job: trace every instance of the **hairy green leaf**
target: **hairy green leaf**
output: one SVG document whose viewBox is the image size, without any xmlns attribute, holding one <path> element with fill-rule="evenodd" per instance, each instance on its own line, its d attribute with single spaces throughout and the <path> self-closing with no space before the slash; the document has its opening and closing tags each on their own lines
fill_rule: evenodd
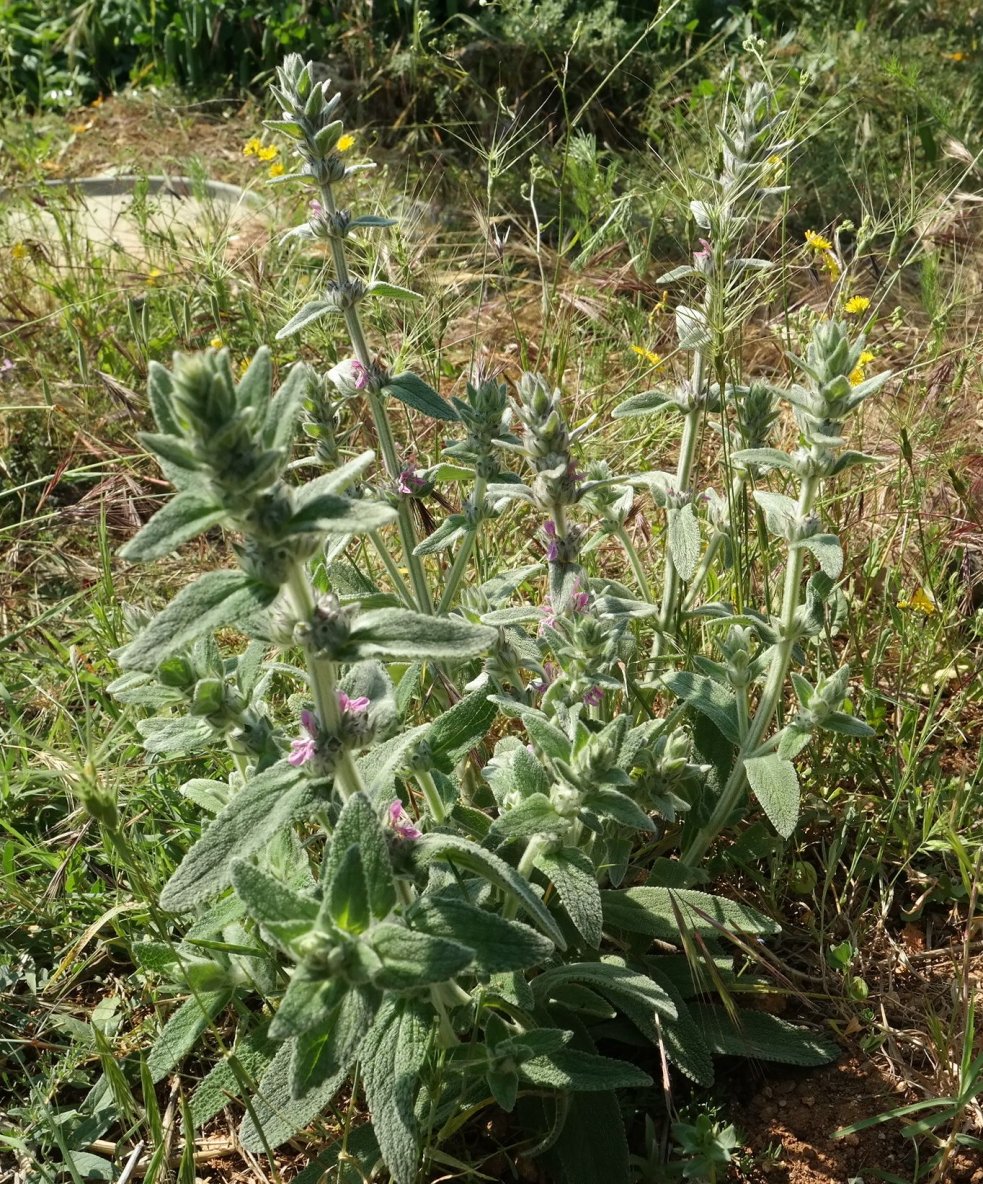
<svg viewBox="0 0 983 1184">
<path fill-rule="evenodd" d="M 161 908 L 174 912 L 186 911 L 202 901 L 221 892 L 231 884 L 233 863 L 261 849 L 282 828 L 313 811 L 319 796 L 302 770 L 293 768 L 286 762 L 280 762 L 251 779 L 204 831 L 201 837 L 190 849 L 162 891 L 160 899 Z"/>
<path fill-rule="evenodd" d="M 151 672 L 168 653 L 222 627 L 234 624 L 260 609 L 267 607 L 277 596 L 278 590 L 258 583 L 243 572 L 223 570 L 209 572 L 181 591 L 161 613 L 157 615 L 118 656 L 121 668 Z"/>
<path fill-rule="evenodd" d="M 800 798 L 800 789 L 797 774 L 791 762 L 773 753 L 762 757 L 745 759 L 744 766 L 749 784 L 756 798 L 781 836 L 786 839 L 792 834 L 798 821 Z"/>
</svg>

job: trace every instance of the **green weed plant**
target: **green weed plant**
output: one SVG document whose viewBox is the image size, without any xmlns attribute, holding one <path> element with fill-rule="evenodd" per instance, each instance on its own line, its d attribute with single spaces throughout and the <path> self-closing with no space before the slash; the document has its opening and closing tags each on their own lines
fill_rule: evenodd
<svg viewBox="0 0 983 1184">
<path fill-rule="evenodd" d="M 319 1147 L 300 1180 L 367 1178 L 380 1162 L 398 1184 L 464 1168 L 465 1133 L 492 1112 L 505 1112 L 509 1154 L 540 1158 L 552 1178 L 582 1184 L 630 1180 L 629 1133 L 669 1064 L 699 1086 L 712 1083 L 716 1054 L 818 1065 L 836 1056 L 828 1039 L 769 1014 L 734 1009 L 733 949 L 752 954 L 778 927 L 754 908 L 706 891 L 708 851 L 759 807 L 782 837 L 793 834 L 801 806 L 796 764 L 821 732 L 862 739 L 874 733 L 850 706 L 850 670 L 829 663 L 842 614 L 842 543 L 823 521 L 826 491 L 844 471 L 872 460 L 849 446 L 850 419 L 890 376 L 865 376 L 865 337 L 846 319 L 817 319 L 801 354 L 789 354 L 790 385 L 745 370 L 739 343 L 753 315 L 784 306 L 783 269 L 754 250 L 761 220 L 782 214 L 791 141 L 768 84 L 752 81 L 728 106 L 715 174 L 701 179 L 690 209 L 701 242 L 691 261 L 661 278 L 676 294 L 677 373 L 611 409 L 629 430 L 653 416 L 678 417 L 683 431 L 675 470 L 622 471 L 616 455 L 585 465 L 580 452 L 590 421 L 571 424 L 564 394 L 544 374 L 524 373 L 514 385 L 477 370 L 449 402 L 411 369 L 393 369 L 375 353 L 362 315 L 378 301 L 398 302 L 412 319 L 416 292 L 350 270 L 348 239 L 384 231 L 393 220 L 344 207 L 345 181 L 356 172 L 337 94 L 296 54 L 280 67 L 272 92 L 281 114 L 267 125 L 290 140 L 299 161 L 278 183 L 309 186 L 309 218 L 288 237 L 328 248 L 334 275 L 277 333 L 281 339 L 340 321 L 352 354 L 326 371 L 299 361 L 276 387 L 270 350 L 261 347 L 241 375 L 224 348 L 152 365 L 148 392 L 157 427 L 141 437 L 176 493 L 122 551 L 130 562 L 152 562 L 217 526 L 233 534 L 238 567 L 204 572 L 156 615 L 133 609 L 113 695 L 146 715 L 138 724 L 149 757 L 206 759 L 212 774 L 187 781 L 180 791 L 203 810 L 204 828 L 160 893 L 155 935 L 134 947 L 139 966 L 183 996 L 148 1055 L 149 1085 L 177 1069 L 232 1008 L 237 1034 L 191 1095 L 186 1114 L 199 1127 L 235 1096 L 244 1102 L 243 1145 L 269 1153 L 347 1097 L 364 1099 L 368 1122 L 343 1117 L 335 1144 Z M 405 409 L 440 426 L 443 454 L 425 468 L 403 458 L 392 418 Z M 520 569 L 488 569 L 503 522 L 518 518 L 539 552 Z M 125 854 L 126 835 L 114 797 L 90 785 L 85 804 Z M 344 451 L 345 423 L 368 412 L 380 455 Z M 651 517 L 661 562 L 638 551 L 628 521 L 641 505 Z M 454 506 L 427 534 L 413 508 L 436 490 Z M 714 434 L 716 467 L 703 467 L 700 442 Z M 782 407 L 795 422 L 791 447 L 781 447 Z M 296 715 L 283 724 L 284 686 Z"/>
</svg>

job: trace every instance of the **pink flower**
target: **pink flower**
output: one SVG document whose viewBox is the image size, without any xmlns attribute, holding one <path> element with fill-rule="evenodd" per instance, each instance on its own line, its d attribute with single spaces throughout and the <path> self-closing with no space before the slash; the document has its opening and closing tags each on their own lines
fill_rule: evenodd
<svg viewBox="0 0 983 1184">
<path fill-rule="evenodd" d="M 556 562 L 559 555 L 559 543 L 555 523 L 551 520 L 547 520 L 542 529 L 547 540 L 546 549 L 546 555 L 548 562 Z"/>
<path fill-rule="evenodd" d="M 560 672 L 559 668 L 555 664 L 547 661 L 543 666 L 543 678 L 535 681 L 530 684 L 530 688 L 537 693 L 543 693 L 556 679 Z M 532 752 L 531 746 L 528 746 Z"/>
<path fill-rule="evenodd" d="M 301 725 L 303 730 L 308 735 L 296 738 L 292 741 L 291 752 L 287 759 L 290 764 L 295 767 L 300 767 L 316 756 L 318 727 L 317 719 L 311 711 L 303 710 L 301 716 Z"/>
<path fill-rule="evenodd" d="M 583 697 L 584 704 L 590 707 L 595 707 L 603 703 L 604 697 L 604 690 L 600 687 L 595 685 L 586 692 Z"/>
<path fill-rule="evenodd" d="M 695 262 L 712 260 L 712 245 L 706 238 L 700 238 L 699 241 L 703 249 L 699 252 L 695 252 L 693 256 Z"/>
<path fill-rule="evenodd" d="M 337 694 L 340 711 L 352 714 L 359 714 L 367 710 L 370 705 L 370 699 L 365 696 L 360 696 L 356 698 L 351 698 L 343 691 L 338 691 Z"/>
<path fill-rule="evenodd" d="M 313 198 L 309 203 L 309 208 L 313 217 L 317 217 L 322 214 L 323 208 L 320 202 Z"/>
<path fill-rule="evenodd" d="M 388 808 L 387 815 L 387 823 L 396 833 L 400 838 L 414 840 L 422 837 L 422 833 L 413 823 L 405 811 L 400 799 L 395 799 Z"/>
<path fill-rule="evenodd" d="M 15 364 L 13 360 L 6 356 L 0 363 L 0 379 L 4 378 L 8 374 L 15 368 Z"/>
<path fill-rule="evenodd" d="M 400 472 L 397 482 L 397 489 L 399 493 L 406 495 L 414 495 L 426 486 L 426 481 L 418 476 L 414 469 L 406 468 Z"/>
<path fill-rule="evenodd" d="M 359 360 L 353 360 L 351 364 L 352 373 L 354 380 L 354 388 L 357 390 L 363 390 L 368 387 L 370 379 L 370 372 Z"/>
</svg>

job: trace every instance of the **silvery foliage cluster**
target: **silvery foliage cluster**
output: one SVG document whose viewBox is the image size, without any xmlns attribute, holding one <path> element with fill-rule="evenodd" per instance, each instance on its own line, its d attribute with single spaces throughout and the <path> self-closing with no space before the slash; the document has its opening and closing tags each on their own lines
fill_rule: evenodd
<svg viewBox="0 0 983 1184">
<path fill-rule="evenodd" d="M 826 1043 L 770 1015 L 749 1013 L 736 1028 L 682 948 L 699 944 L 717 989 L 732 982 L 726 932 L 768 938 L 777 926 L 751 909 L 699 891 L 701 858 L 712 839 L 745 810 L 748 785 L 782 835 L 791 833 L 799 808 L 794 758 L 818 729 L 860 736 L 868 729 L 845 709 L 846 669 L 816 684 L 792 674 L 799 710 L 773 729 L 789 672 L 827 625 L 843 554 L 818 514 L 821 483 L 866 457 L 844 450 L 844 421 L 884 379 L 850 383 L 864 342 L 837 322 L 819 325 L 790 389 L 728 383 L 721 359 L 725 305 L 766 265 L 738 251 L 769 191 L 769 159 L 784 151 L 767 89 L 753 85 L 723 139 L 723 168 L 692 212 L 707 241 L 692 265 L 669 276 L 697 294 L 677 309 L 678 346 L 693 358 L 686 381 L 627 401 L 615 415 L 681 414 L 685 430 L 677 472 L 622 473 L 578 456 L 585 425 L 570 426 L 561 393 L 538 375 L 524 375 L 513 396 L 499 380 L 477 377 L 450 403 L 409 371 L 394 376 L 368 350 L 360 309 L 370 297 L 414 299 L 411 290 L 350 275 L 344 240 L 390 220 L 350 214 L 335 199 L 353 169 L 340 152 L 339 99 L 294 55 L 278 71 L 274 128 L 293 140 L 302 164 L 289 178 L 314 186 L 311 218 L 293 235 L 329 244 L 335 277 L 279 334 L 284 337 L 332 314 L 345 322 L 355 355 L 325 375 L 297 363 L 277 390 L 265 347 L 238 380 L 224 349 L 152 366 L 149 395 L 158 430 L 142 436 L 177 493 L 123 551 L 130 561 L 154 560 L 215 525 L 233 532 L 239 569 L 206 572 L 153 617 L 135 615 L 115 694 L 154 713 L 138 725 L 152 757 L 227 753 L 229 776 L 192 779 L 181 790 L 210 817 L 163 891 L 160 907 L 187 919 L 182 939 L 138 945 L 139 963 L 185 993 L 149 1057 L 155 1080 L 175 1068 L 233 1001 L 240 1020 L 232 1057 L 220 1060 L 190 1100 L 192 1118 L 203 1124 L 234 1095 L 249 1098 L 241 1138 L 251 1150 L 274 1148 L 322 1112 L 348 1083 L 357 1083 L 372 1118 L 314 1161 L 304 1181 L 336 1165 L 343 1179 L 363 1179 L 380 1160 L 398 1184 L 455 1164 L 452 1140 L 462 1121 L 494 1104 L 513 1115 L 514 1145 L 569 1182 L 629 1179 L 623 1089 L 650 1087 L 663 1057 L 696 1083 L 712 1082 L 714 1053 L 740 1053 L 812 1065 L 830 1057 Z M 782 601 L 771 613 L 703 595 L 730 585 L 748 491 L 785 556 Z M 468 587 L 475 546 L 503 514 L 524 513 L 537 540 L 530 564 Z M 447 422 L 455 438 L 430 470 L 401 462 L 386 410 L 393 398 Z M 625 527 L 635 499 L 646 490 L 666 520 L 664 585 L 656 596 Z M 693 483 L 699 430 L 712 418 L 723 435 L 730 483 L 722 493 Z M 419 538 L 411 505 L 443 481 L 471 490 L 430 536 Z M 338 442 L 350 405 L 368 402 L 382 455 L 340 456 Z M 625 545 L 638 587 L 615 582 L 596 570 L 600 543 Z M 801 438 L 791 454 L 771 445 L 780 398 L 793 407 Z M 391 584 L 381 586 L 346 557 L 355 538 L 375 547 Z M 293 686 L 300 723 L 283 728 L 268 702 L 272 680 Z M 673 826 L 681 827 L 682 861 L 644 859 Z M 239 656 L 225 657 L 213 636 L 231 625 L 251 639 Z M 684 661 L 683 636 L 700 626 L 716 650 Z M 539 603 L 515 603 L 521 587 L 544 587 Z M 292 461 L 298 424 L 313 447 Z M 763 487 L 766 473 L 784 474 L 784 493 Z"/>
</svg>

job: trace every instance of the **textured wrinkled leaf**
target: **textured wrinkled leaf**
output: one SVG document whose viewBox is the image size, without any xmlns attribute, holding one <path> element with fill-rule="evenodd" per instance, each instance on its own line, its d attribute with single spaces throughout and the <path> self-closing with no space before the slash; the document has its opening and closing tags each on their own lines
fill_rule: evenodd
<svg viewBox="0 0 983 1184">
<path fill-rule="evenodd" d="M 676 327 L 680 348 L 686 350 L 695 350 L 704 348 L 710 344 L 711 338 L 708 321 L 705 314 L 700 310 L 683 305 L 678 305 L 676 309 Z"/>
<path fill-rule="evenodd" d="M 779 1017 L 762 1011 L 740 1010 L 733 1021 L 724 1007 L 712 1005 L 694 1006 L 694 1016 L 713 1052 L 718 1055 L 738 1056 L 750 1060 L 763 1060 L 806 1067 L 816 1067 L 835 1061 L 841 1053 L 836 1045 L 823 1036 L 798 1027 Z"/>
<path fill-rule="evenodd" d="M 422 724 L 399 733 L 391 739 L 375 746 L 368 753 L 357 759 L 356 764 L 371 801 L 380 806 L 387 806 L 393 799 L 398 775 L 405 762 L 408 752 L 429 732 L 429 724 Z"/>
<path fill-rule="evenodd" d="M 454 408 L 424 381 L 412 372 L 405 372 L 395 376 L 382 388 L 383 392 L 431 418 L 446 421 L 454 421 L 459 418 Z"/>
<path fill-rule="evenodd" d="M 236 385 L 236 403 L 240 409 L 251 408 L 256 414 L 257 421 L 264 419 L 271 398 L 273 377 L 272 355 L 269 348 L 264 345 L 257 350 L 247 369 Z"/>
<path fill-rule="evenodd" d="M 322 874 L 322 881 L 330 886 L 341 873 L 343 862 L 349 849 L 353 847 L 358 851 L 360 871 L 364 876 L 368 905 L 373 917 L 381 919 L 388 915 L 396 905 L 396 894 L 387 841 L 377 814 L 365 794 L 356 793 L 349 798 L 342 810 L 334 831 Z"/>
<path fill-rule="evenodd" d="M 285 762 L 280 762 L 251 779 L 204 831 L 201 837 L 190 849 L 161 892 L 160 904 L 163 909 L 174 912 L 186 911 L 202 901 L 221 892 L 231 884 L 233 863 L 261 849 L 281 829 L 300 817 L 310 815 L 319 797 L 301 770 L 294 768 Z"/>
<path fill-rule="evenodd" d="M 234 888 L 250 915 L 284 946 L 309 932 L 318 917 L 318 903 L 311 897 L 301 895 L 262 868 L 247 862 L 239 861 L 233 863 L 231 874 Z"/>
<path fill-rule="evenodd" d="M 293 335 L 329 314 L 341 312 L 333 302 L 319 300 L 306 303 L 274 336 L 277 341 Z"/>
<path fill-rule="evenodd" d="M 820 534 L 793 545 L 806 549 L 811 552 L 818 562 L 821 569 L 830 579 L 837 579 L 843 571 L 844 556 L 838 537 L 832 534 Z"/>
<path fill-rule="evenodd" d="M 763 490 L 753 490 L 753 496 L 764 512 L 766 524 L 770 532 L 781 538 L 788 538 L 789 528 L 797 519 L 799 514 L 798 505 L 793 499 L 781 494 Z"/>
<path fill-rule="evenodd" d="M 668 689 L 696 710 L 707 716 L 724 736 L 735 744 L 740 744 L 740 732 L 736 704 L 732 692 L 707 676 L 695 674 L 688 671 L 677 671 L 664 676 L 663 683 Z"/>
<path fill-rule="evenodd" d="M 530 738 L 539 749 L 548 757 L 555 760 L 569 760 L 571 747 L 570 741 L 563 731 L 541 713 L 531 711 L 523 713 L 523 724 Z"/>
<path fill-rule="evenodd" d="M 714 1083 L 714 1068 L 709 1046 L 685 1001 L 670 978 L 651 969 L 646 963 L 652 978 L 664 989 L 675 1005 L 678 1014 L 675 1019 L 665 1020 L 661 1025 L 661 1037 L 668 1059 L 693 1082 L 708 1087 Z"/>
<path fill-rule="evenodd" d="M 440 765 L 446 771 L 463 758 L 485 737 L 497 714 L 496 705 L 483 693 L 477 692 L 465 696 L 433 721 L 428 738 L 431 750 Z"/>
<path fill-rule="evenodd" d="M 794 459 L 787 453 L 775 448 L 753 448 L 734 452 L 731 457 L 732 461 L 736 464 L 743 467 L 751 465 L 757 466 L 763 469 L 777 469 L 793 472 L 795 467 Z"/>
<path fill-rule="evenodd" d="M 428 1058 L 433 1019 L 429 1005 L 421 1000 L 391 998 L 386 1001 L 365 1038 L 359 1061 L 373 1127 L 385 1162 L 395 1184 L 415 1184 L 421 1151 L 421 1134 L 414 1112 L 414 1103 L 419 1091 L 420 1077 Z"/>
<path fill-rule="evenodd" d="M 207 719 L 193 716 L 153 717 L 137 721 L 137 729 L 143 738 L 143 746 L 146 752 L 153 754 L 180 756 L 193 754 L 204 750 L 221 734 Z"/>
<path fill-rule="evenodd" d="M 680 578 L 685 581 L 691 580 L 700 559 L 701 543 L 700 528 L 691 504 L 686 504 L 678 509 L 670 510 L 668 514 L 668 543 L 674 566 Z"/>
<path fill-rule="evenodd" d="M 414 548 L 413 555 L 421 556 L 438 554 L 448 549 L 460 538 L 465 534 L 467 519 L 462 515 L 452 514 Z"/>
<path fill-rule="evenodd" d="M 223 570 L 209 572 L 181 591 L 161 613 L 157 615 L 118 656 L 121 668 L 152 672 L 168 652 L 187 645 L 204 634 L 238 622 L 250 614 L 268 606 L 278 594 L 278 590 L 259 584 L 243 572 Z"/>
<path fill-rule="evenodd" d="M 613 1090 L 589 1093 L 578 1093 L 569 1098 L 565 1122 L 556 1146 L 550 1153 L 550 1162 L 557 1167 L 552 1178 L 565 1184 L 626 1184 L 631 1179 L 629 1152 L 619 1100 Z"/>
<path fill-rule="evenodd" d="M 499 840 L 510 839 L 529 838 L 535 835 L 553 835 L 560 836 L 568 830 L 569 822 L 558 815 L 549 798 L 542 793 L 533 793 L 514 806 L 502 811 L 494 821 L 489 833 L 494 838 Z"/>
<path fill-rule="evenodd" d="M 688 930 L 709 937 L 719 936 L 721 931 L 733 931 L 758 936 L 775 936 L 780 928 L 775 922 L 750 908 L 725 898 L 690 889 L 671 889 L 654 886 L 641 886 L 620 890 L 601 890 L 605 924 L 613 929 L 644 934 L 668 942 L 679 942 L 679 913 Z"/>
<path fill-rule="evenodd" d="M 460 898 L 440 895 L 421 897 L 413 908 L 412 921 L 415 927 L 433 935 L 454 939 L 463 935 L 474 953 L 474 965 L 481 974 L 493 974 L 532 967 L 542 962 L 552 954 L 554 947 L 552 941 L 525 924 L 486 911 Z"/>
<path fill-rule="evenodd" d="M 270 1033 L 273 1038 L 281 1040 L 296 1036 L 310 1030 L 325 1027 L 331 1023 L 335 1012 L 348 988 L 344 980 L 327 978 L 323 970 L 302 964 L 294 971 L 270 1026 Z"/>
<path fill-rule="evenodd" d="M 627 1062 L 574 1049 L 564 1048 L 545 1056 L 533 1058 L 518 1065 L 519 1076 L 535 1085 L 560 1090 L 591 1092 L 621 1088 L 643 1088 L 652 1084 L 652 1079 L 648 1074 Z"/>
<path fill-rule="evenodd" d="M 294 1041 L 289 1041 L 281 1045 L 276 1055 L 265 1071 L 251 1100 L 251 1111 L 247 1111 L 238 1134 L 246 1150 L 257 1152 L 264 1151 L 264 1141 L 271 1149 L 275 1149 L 311 1123 L 329 1103 L 347 1078 L 347 1068 L 299 1100 L 293 1099 L 291 1090 Z"/>
<path fill-rule="evenodd" d="M 145 562 L 165 556 L 186 542 L 226 519 L 226 511 L 210 494 L 189 489 L 175 495 L 119 552 L 121 557 L 130 562 Z"/>
<path fill-rule="evenodd" d="M 650 817 L 627 795 L 611 788 L 602 788 L 589 794 L 585 800 L 585 808 L 603 817 L 610 818 L 624 825 L 653 833 L 657 829 Z"/>
<path fill-rule="evenodd" d="M 664 393 L 658 390 L 650 390 L 628 398 L 624 400 L 614 408 L 612 414 L 613 418 L 629 418 L 637 416 L 659 414 L 672 410 L 680 410 L 677 404 Z"/>
<path fill-rule="evenodd" d="M 569 984 L 584 986 L 605 998 L 627 1016 L 650 1041 L 657 1043 L 659 1034 L 658 1019 L 672 1020 L 678 1016 L 675 1004 L 663 988 L 649 976 L 613 961 L 573 963 L 549 969 L 533 981 L 533 989 L 538 998 L 548 1000 L 556 988 L 564 988 Z"/>
<path fill-rule="evenodd" d="M 237 1040 L 231 1052 L 216 1063 L 196 1088 L 190 1100 L 189 1108 L 196 1130 L 200 1129 L 207 1121 L 228 1105 L 230 1101 L 241 1096 L 240 1078 L 258 1080 L 272 1059 L 278 1047 L 269 1037 L 265 1025 Z M 239 1075 L 234 1071 L 230 1062 L 234 1058 L 239 1071 Z"/>
<path fill-rule="evenodd" d="M 543 932 L 561 949 L 566 948 L 563 936 L 554 918 L 524 877 L 500 857 L 460 837 L 446 834 L 426 835 L 414 844 L 414 854 L 418 862 L 424 866 L 436 860 L 449 861 L 459 867 L 465 868 L 479 875 L 517 901 Z"/>
<path fill-rule="evenodd" d="M 147 1061 L 147 1066 L 153 1081 L 158 1082 L 192 1051 L 202 1034 L 224 1008 L 232 997 L 232 988 L 225 988 L 221 990 L 202 992 L 187 999 L 170 1017 L 151 1048 Z"/>
<path fill-rule="evenodd" d="M 404 926 L 383 922 L 373 927 L 370 935 L 373 948 L 383 961 L 383 970 L 375 976 L 375 982 L 381 987 L 396 990 L 408 990 L 434 983 L 445 982 L 473 962 L 473 950 L 460 942 L 408 929 Z"/>
<path fill-rule="evenodd" d="M 782 838 L 788 838 L 794 830 L 798 820 L 800 803 L 800 787 L 794 765 L 773 753 L 762 757 L 745 759 L 744 766 L 747 778 L 755 797 Z"/>
<path fill-rule="evenodd" d="M 266 446 L 271 449 L 285 452 L 293 439 L 297 420 L 304 401 L 310 393 L 315 376 L 313 369 L 305 363 L 296 363 L 289 371 L 285 379 L 268 404 L 263 425 L 263 436 Z"/>
<path fill-rule="evenodd" d="M 552 882 L 570 919 L 587 944 L 594 948 L 599 948 L 603 921 L 600 893 L 593 864 L 589 856 L 579 848 L 568 847 L 552 853 L 543 851 L 537 856 L 536 865 Z"/>
<path fill-rule="evenodd" d="M 148 372 L 148 397 L 156 425 L 161 433 L 177 437 L 182 436 L 182 428 L 174 411 L 173 390 L 173 374 L 159 362 L 151 361 Z"/>
<path fill-rule="evenodd" d="M 338 657 L 341 661 L 374 658 L 440 660 L 462 660 L 479 656 L 493 644 L 498 634 L 492 629 L 471 624 L 457 617 L 437 618 L 403 609 L 370 610 L 356 618 L 348 642 Z"/>
<path fill-rule="evenodd" d="M 294 514 L 284 526 L 285 533 L 300 534 L 360 535 L 370 533 L 395 521 L 398 515 L 392 507 L 366 500 L 355 500 L 330 493 L 323 493 L 315 498 L 307 499 L 303 507 Z"/>
<path fill-rule="evenodd" d="M 298 1100 L 332 1082 L 351 1065 L 378 1009 L 380 994 L 370 988 L 351 988 L 345 992 L 327 1023 L 296 1036 L 292 1065 L 291 1088 L 293 1098 Z"/>
</svg>

